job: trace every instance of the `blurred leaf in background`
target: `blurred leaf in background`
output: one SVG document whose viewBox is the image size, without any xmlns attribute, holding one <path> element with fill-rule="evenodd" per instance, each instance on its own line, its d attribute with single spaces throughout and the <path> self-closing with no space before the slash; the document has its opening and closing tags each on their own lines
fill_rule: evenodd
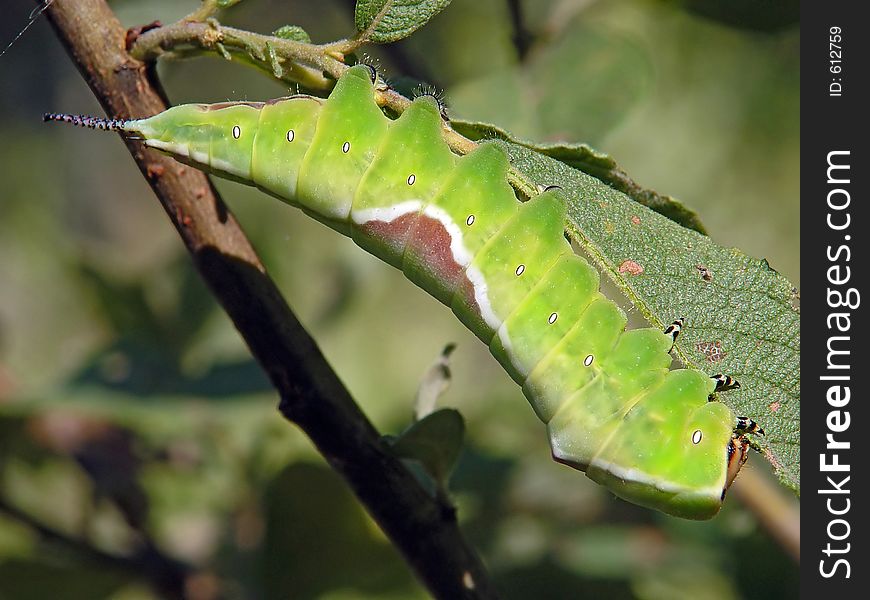
<svg viewBox="0 0 870 600">
<path fill-rule="evenodd" d="M 41 126 L 40 115 L 50 109 L 101 114 L 98 106 L 42 19 L 0 60 L 0 131 L 9 142 L 0 146 L 0 516 L 0 598 L 108 598 L 127 600 L 161 597 L 155 575 L 134 561 L 146 555 L 182 579 L 190 598 L 411 598 L 425 595 L 386 539 L 299 432 L 279 418 L 273 393 L 228 321 L 197 278 L 176 236 L 117 137 Z M 519 137 L 542 142 L 585 142 L 608 153 L 641 185 L 676 197 L 699 214 L 714 240 L 767 261 L 798 284 L 799 36 L 791 3 L 674 2 L 645 0 L 456 0 L 407 40 L 365 49 L 380 60 L 387 77 L 428 81 L 444 89 L 453 116 L 497 124 Z M 350 242 L 250 188 L 219 180 L 217 184 L 301 319 L 360 404 L 385 434 L 405 430 L 420 377 L 445 344 L 455 342 L 450 389 L 438 403 L 461 411 L 467 439 L 450 486 L 460 520 L 507 598 L 792 598 L 797 591 L 797 566 L 733 497 L 711 523 L 682 522 L 617 500 L 580 474 L 552 462 L 543 430 L 515 385 L 449 312 Z M 260 99 L 285 95 L 288 89 L 241 65 L 205 58 L 159 64 L 159 72 L 172 102 Z M 221 15 L 225 23 L 266 33 L 286 25 L 299 26 L 319 43 L 354 33 L 354 2 L 246 0 Z M 126 26 L 178 19 L 195 7 L 195 2 L 115 0 L 111 5 Z M 25 23 L 33 6 L 21 0 L 0 22 L 0 40 L 10 40 Z M 752 457 L 750 467 L 765 472 L 764 461 Z"/>
</svg>

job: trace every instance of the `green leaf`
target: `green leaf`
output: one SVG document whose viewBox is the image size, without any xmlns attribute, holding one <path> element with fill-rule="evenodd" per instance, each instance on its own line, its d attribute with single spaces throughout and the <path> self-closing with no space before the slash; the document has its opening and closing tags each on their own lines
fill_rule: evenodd
<svg viewBox="0 0 870 600">
<path fill-rule="evenodd" d="M 301 27 L 293 25 L 285 25 L 274 31 L 272 35 L 283 39 L 305 43 L 311 43 L 311 39 L 308 33 Z"/>
<path fill-rule="evenodd" d="M 461 452 L 464 433 L 464 422 L 460 413 L 453 409 L 441 409 L 414 423 L 390 443 L 395 455 L 401 458 L 419 461 L 430 475 L 445 489 L 448 477 L 455 465 Z"/>
<path fill-rule="evenodd" d="M 406 37 L 424 25 L 433 17 L 449 5 L 451 0 L 357 0 L 355 12 L 355 23 L 362 39 L 375 43 L 388 43 L 397 41 Z"/>
<path fill-rule="evenodd" d="M 799 354 L 800 319 L 797 290 L 763 260 L 752 258 L 735 249 L 723 248 L 704 235 L 682 227 L 639 204 L 595 178 L 523 146 L 499 141 L 492 141 L 507 150 L 514 167 L 539 185 L 559 184 L 568 205 L 568 232 L 601 271 L 610 276 L 629 301 L 653 326 L 662 327 L 676 318 L 685 317 L 685 325 L 674 350 L 682 363 L 711 374 L 723 373 L 736 377 L 742 388 L 719 394 L 719 398 L 738 414 L 752 417 L 764 427 L 766 435 L 758 441 L 765 457 L 771 462 L 782 482 L 799 493 L 800 439 L 799 408 L 800 389 Z"/>
<path fill-rule="evenodd" d="M 570 144 L 566 143 L 544 144 L 519 139 L 497 126 L 485 123 L 451 119 L 451 126 L 459 133 L 474 140 L 489 139 L 501 139 L 530 149 L 560 161 L 593 177 L 626 194 L 632 199 L 682 225 L 703 234 L 707 233 L 697 213 L 672 197 L 641 186 L 631 179 L 612 157 L 585 144 Z"/>
</svg>

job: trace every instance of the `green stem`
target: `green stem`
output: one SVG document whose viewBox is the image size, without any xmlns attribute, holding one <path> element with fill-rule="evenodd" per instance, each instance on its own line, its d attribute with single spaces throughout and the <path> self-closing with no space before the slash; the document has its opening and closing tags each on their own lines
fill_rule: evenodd
<svg viewBox="0 0 870 600">
<path fill-rule="evenodd" d="M 242 0 L 223 0 L 223 3 L 219 0 L 202 0 L 200 8 L 186 16 L 183 20 L 188 21 L 204 21 L 211 17 L 220 10 L 223 9 L 228 8 L 240 2 Z"/>
</svg>

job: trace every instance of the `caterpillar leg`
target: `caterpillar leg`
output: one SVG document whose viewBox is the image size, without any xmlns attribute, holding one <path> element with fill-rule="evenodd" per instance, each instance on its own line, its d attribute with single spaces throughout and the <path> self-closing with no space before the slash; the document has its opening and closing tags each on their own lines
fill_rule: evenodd
<svg viewBox="0 0 870 600">
<path fill-rule="evenodd" d="M 664 334 L 670 336 L 674 344 L 683 327 L 685 318 L 679 318 L 673 322 L 664 330 Z"/>
<path fill-rule="evenodd" d="M 740 435 L 749 434 L 755 434 L 764 435 L 764 430 L 751 418 L 744 416 L 739 416 L 736 418 L 735 429 L 735 433 Z"/>
<path fill-rule="evenodd" d="M 740 382 L 730 376 L 719 373 L 710 377 L 715 381 L 716 385 L 714 392 L 721 392 L 740 388 Z"/>
</svg>

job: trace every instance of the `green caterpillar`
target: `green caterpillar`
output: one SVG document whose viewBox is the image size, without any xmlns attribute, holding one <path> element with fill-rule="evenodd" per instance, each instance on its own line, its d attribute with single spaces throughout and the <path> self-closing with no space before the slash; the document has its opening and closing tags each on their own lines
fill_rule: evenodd
<svg viewBox="0 0 870 600">
<path fill-rule="evenodd" d="M 301 95 L 259 103 L 240 102 L 176 106 L 150 118 L 124 121 L 52 114 L 44 118 L 127 133 L 198 168 L 261 188 L 353 239 L 361 247 L 399 269 L 412 281 L 443 303 L 483 342 L 521 388 L 548 432 L 554 458 L 580 470 L 624 499 L 683 518 L 706 519 L 718 513 L 727 490 L 746 458 L 748 445 L 744 433 L 762 432 L 751 419 L 737 417 L 722 403 L 708 401 L 711 393 L 738 385 L 726 376 L 709 377 L 694 369 L 670 370 L 670 350 L 683 323 L 680 319 L 665 331 L 649 328 L 624 331 L 627 316 L 599 291 L 599 273 L 573 251 L 563 235 L 565 208 L 553 189 L 520 203 L 507 181 L 508 159 L 498 146 L 483 144 L 464 157 L 453 154 L 443 139 L 441 106 L 430 96 L 417 97 L 397 120 L 388 119 L 375 103 L 376 72 L 362 64 L 346 71 L 327 100 Z"/>
</svg>

